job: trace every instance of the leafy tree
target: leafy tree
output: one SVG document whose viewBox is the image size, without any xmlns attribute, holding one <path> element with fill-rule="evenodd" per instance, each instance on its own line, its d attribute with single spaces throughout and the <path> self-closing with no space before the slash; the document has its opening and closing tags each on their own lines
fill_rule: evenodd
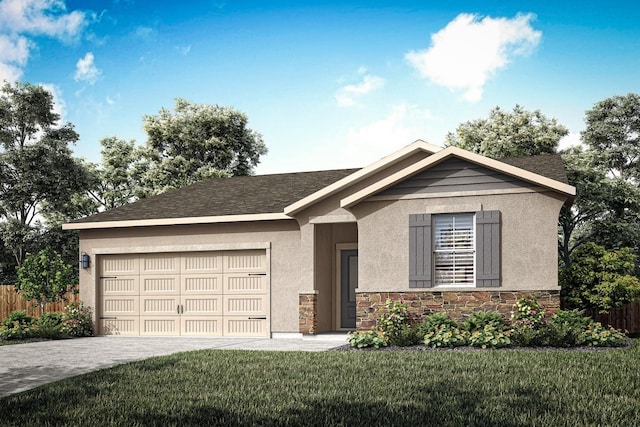
<svg viewBox="0 0 640 427">
<path fill-rule="evenodd" d="M 30 301 L 35 300 L 41 307 L 44 314 L 46 303 L 63 300 L 68 288 L 75 286 L 76 278 L 73 273 L 73 269 L 71 265 L 65 264 L 61 256 L 49 247 L 48 247 L 35 254 L 27 256 L 18 270 L 18 280 L 15 287 L 23 298 Z"/>
<path fill-rule="evenodd" d="M 615 96 L 596 103 L 592 109 L 587 111 L 585 119 L 586 129 L 582 133 L 582 141 L 598 155 L 598 163 L 603 164 L 613 176 L 629 182 L 637 182 L 640 176 L 640 95 L 631 93 L 625 96 Z"/>
<path fill-rule="evenodd" d="M 612 251 L 608 251 L 603 247 L 591 242 L 582 245 L 571 254 L 572 261 L 570 267 L 561 271 L 560 275 L 561 295 L 564 302 L 571 308 L 586 309 L 603 313 L 609 312 L 613 308 L 620 307 L 640 298 L 640 279 L 631 275 L 635 265 L 636 257 L 628 248 Z"/>
<path fill-rule="evenodd" d="M 445 139 L 445 146 L 456 146 L 469 151 L 493 158 L 498 158 L 533 155 L 555 153 L 560 139 L 568 134 L 567 128 L 558 123 L 556 119 L 549 119 L 538 110 L 531 112 L 516 104 L 512 112 L 506 112 L 497 107 L 491 110 L 488 118 L 479 119 L 460 124 L 454 133 L 448 133 Z"/>
<path fill-rule="evenodd" d="M 147 144 L 142 151 L 143 161 L 135 168 L 140 172 L 142 185 L 139 192 L 140 197 L 156 194 L 208 178 L 232 175 L 249 175 L 267 150 L 260 134 L 247 127 L 248 120 L 246 115 L 232 108 L 215 105 L 195 104 L 182 99 L 176 99 L 174 112 L 162 108 L 157 116 L 144 116 L 144 128 L 148 136 Z"/>
<path fill-rule="evenodd" d="M 63 210 L 74 195 L 85 190 L 87 183 L 87 174 L 79 161 L 73 158 L 69 145 L 78 141 L 78 135 L 70 122 L 58 127 L 59 115 L 53 111 L 53 99 L 51 94 L 41 87 L 19 82 L 14 84 L 5 83 L 0 90 L 0 222 L 0 232 L 5 245 L 11 252 L 17 265 L 21 264 L 26 253 L 32 245 L 38 234 L 36 227 L 38 219 L 49 212 Z"/>
</svg>

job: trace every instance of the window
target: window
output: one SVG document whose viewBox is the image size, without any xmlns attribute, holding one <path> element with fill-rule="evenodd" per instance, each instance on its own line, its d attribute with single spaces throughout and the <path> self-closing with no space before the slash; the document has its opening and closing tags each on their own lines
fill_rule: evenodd
<svg viewBox="0 0 640 427">
<path fill-rule="evenodd" d="M 457 286 L 500 287 L 500 211 L 478 211 L 473 213 L 429 214 L 409 214 L 409 288 L 429 288 L 435 286 Z"/>
<path fill-rule="evenodd" d="M 447 214 L 447 215 L 434 215 L 433 232 L 434 285 L 474 285 L 474 261 L 475 257 L 474 232 L 474 214 Z"/>
</svg>

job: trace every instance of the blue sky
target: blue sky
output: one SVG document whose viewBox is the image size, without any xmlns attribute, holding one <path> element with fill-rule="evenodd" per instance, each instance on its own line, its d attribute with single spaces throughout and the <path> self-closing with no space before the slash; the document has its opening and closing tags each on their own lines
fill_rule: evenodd
<svg viewBox="0 0 640 427">
<path fill-rule="evenodd" d="M 0 0 L 0 78 L 41 84 L 53 91 L 64 120 L 72 122 L 81 137 L 73 152 L 96 163 L 100 158 L 99 140 L 110 135 L 143 143 L 142 117 L 173 106 L 175 98 L 234 107 L 248 114 L 250 127 L 262 134 L 269 151 L 257 169 L 257 174 L 364 166 L 419 138 L 440 146 L 448 132 L 462 122 L 483 117 L 495 106 L 510 110 L 517 104 L 557 119 L 572 132 L 563 144 L 578 143 L 585 111 L 604 98 L 640 91 L 640 4 L 635 1 L 453 1 L 247 1 L 197 0 L 180 3 L 157 0 Z"/>
</svg>

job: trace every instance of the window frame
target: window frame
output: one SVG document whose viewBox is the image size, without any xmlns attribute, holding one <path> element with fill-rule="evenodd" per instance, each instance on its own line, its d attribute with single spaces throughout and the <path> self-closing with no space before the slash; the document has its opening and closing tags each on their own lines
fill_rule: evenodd
<svg viewBox="0 0 640 427">
<path fill-rule="evenodd" d="M 432 267 L 433 287 L 469 287 L 471 288 L 476 287 L 476 261 L 477 255 L 476 240 L 477 236 L 476 221 L 476 214 L 473 212 L 458 212 L 452 213 L 432 214 L 432 251 L 431 255 L 432 259 Z M 452 228 L 450 232 L 455 233 L 459 230 L 469 233 L 466 244 L 471 247 L 465 248 L 456 247 L 458 242 L 454 237 L 452 248 L 443 248 L 439 242 L 442 242 L 442 233 L 438 236 L 437 229 L 438 218 L 447 218 L 451 218 Z M 450 264 L 452 264 L 451 273 L 447 276 L 453 278 L 453 281 L 441 281 L 443 276 L 438 274 L 438 256 L 442 257 L 443 254 L 451 254 Z M 456 281 L 456 261 L 461 262 L 461 257 L 455 256 L 463 254 L 462 259 L 466 258 L 466 261 L 462 261 L 462 269 L 467 269 L 470 261 L 471 263 L 471 273 L 464 274 L 466 280 L 462 281 Z M 464 217 L 466 219 L 458 229 L 456 220 Z M 470 234 L 468 227 L 463 226 L 465 223 L 471 225 Z"/>
</svg>

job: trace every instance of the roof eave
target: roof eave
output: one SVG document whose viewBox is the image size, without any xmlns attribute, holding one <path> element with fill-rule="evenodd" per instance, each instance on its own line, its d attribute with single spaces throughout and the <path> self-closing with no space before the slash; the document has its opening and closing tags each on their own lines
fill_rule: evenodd
<svg viewBox="0 0 640 427">
<path fill-rule="evenodd" d="M 291 217 L 282 213 L 264 213 L 260 214 L 230 215 L 197 217 L 167 218 L 132 220 L 88 222 L 67 223 L 62 225 L 62 230 L 84 230 L 91 229 L 122 228 L 156 226 L 181 225 L 206 224 L 219 223 L 285 220 L 291 220 Z"/>
</svg>

